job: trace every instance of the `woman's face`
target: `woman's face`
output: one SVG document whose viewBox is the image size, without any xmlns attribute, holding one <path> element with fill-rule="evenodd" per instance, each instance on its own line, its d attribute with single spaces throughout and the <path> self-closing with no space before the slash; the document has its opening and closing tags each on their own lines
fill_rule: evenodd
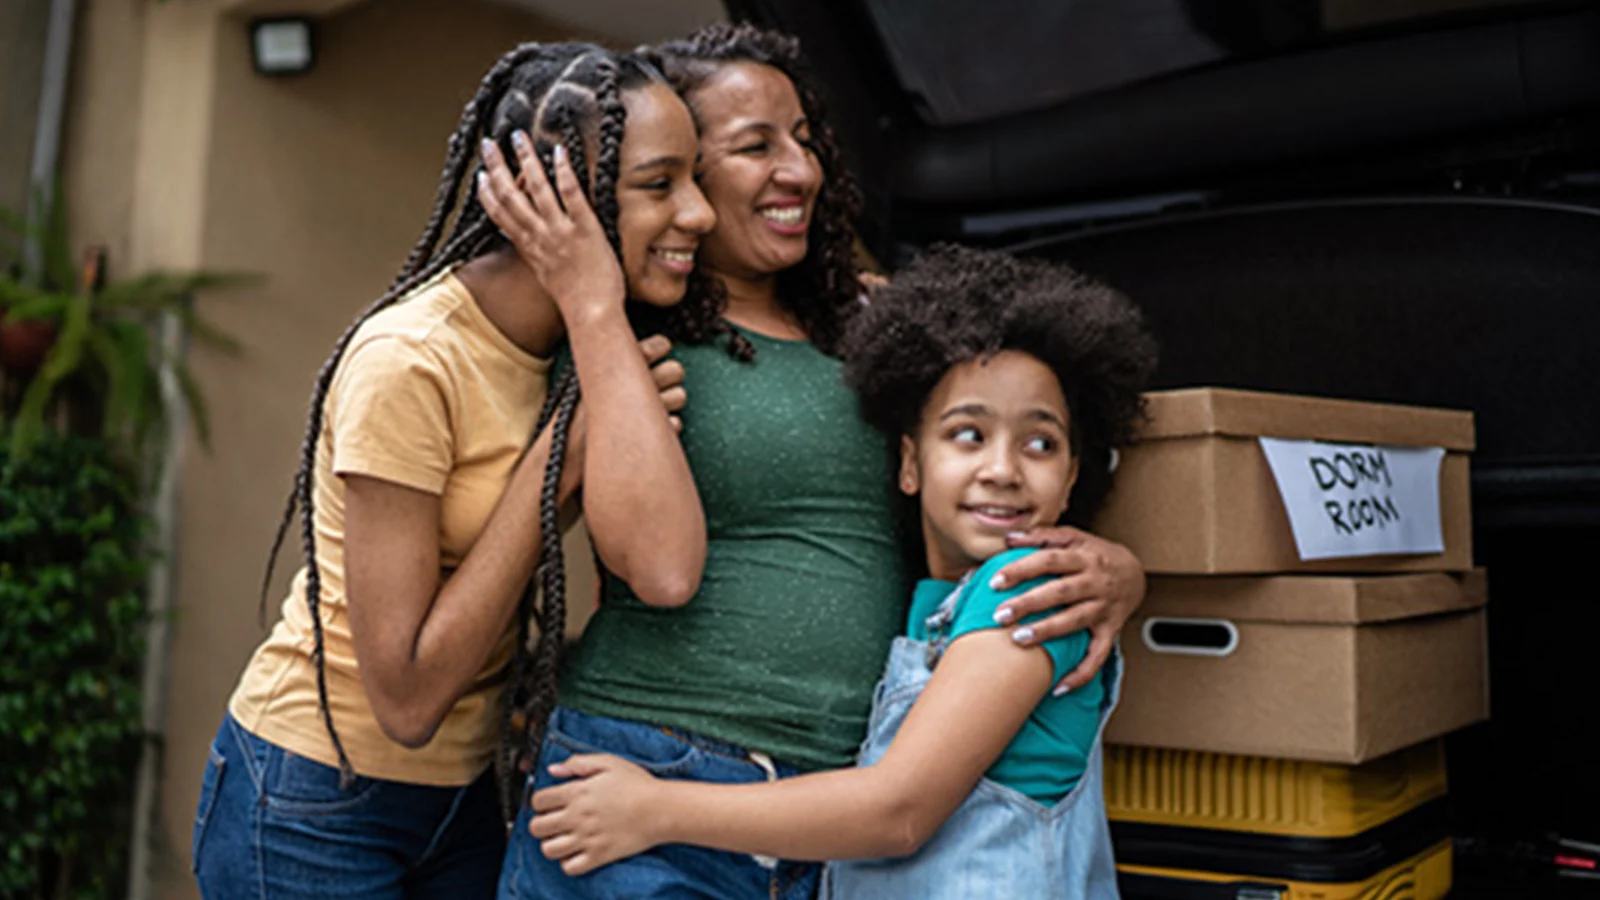
<svg viewBox="0 0 1600 900">
<path fill-rule="evenodd" d="M 711 270 L 730 276 L 755 279 L 768 277 L 799 264 L 807 254 L 807 233 L 825 174 L 811 146 L 811 131 L 793 82 L 777 68 L 753 62 L 726 63 L 689 95 L 701 126 L 700 184 L 717 215 L 717 229 L 703 241 L 702 259 Z"/>
<path fill-rule="evenodd" d="M 701 241 L 716 225 L 716 216 L 693 178 L 698 145 L 695 125 L 684 102 L 665 84 L 651 83 L 623 92 L 622 99 L 626 112 L 626 130 L 620 148 L 620 163 L 616 189 L 622 265 L 631 298 L 655 306 L 672 306 L 682 301 Z"/>
</svg>

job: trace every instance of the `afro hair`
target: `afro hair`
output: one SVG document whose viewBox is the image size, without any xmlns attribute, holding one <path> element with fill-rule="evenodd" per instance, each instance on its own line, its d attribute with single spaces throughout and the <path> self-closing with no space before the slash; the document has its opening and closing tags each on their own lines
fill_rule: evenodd
<svg viewBox="0 0 1600 900">
<path fill-rule="evenodd" d="M 1004 253 L 945 244 L 934 246 L 894 275 L 889 284 L 875 291 L 866 309 L 854 320 L 842 347 L 847 381 L 858 394 L 863 418 L 893 438 L 914 433 L 929 397 L 952 366 L 1007 350 L 1025 352 L 1047 365 L 1059 378 L 1070 414 L 1072 451 L 1079 459 L 1080 473 L 1068 521 L 1087 526 L 1109 489 L 1112 451 L 1129 443 L 1144 413 L 1142 393 L 1155 368 L 1158 351 L 1138 309 L 1124 295 L 1061 264 L 1020 258 Z"/>
</svg>

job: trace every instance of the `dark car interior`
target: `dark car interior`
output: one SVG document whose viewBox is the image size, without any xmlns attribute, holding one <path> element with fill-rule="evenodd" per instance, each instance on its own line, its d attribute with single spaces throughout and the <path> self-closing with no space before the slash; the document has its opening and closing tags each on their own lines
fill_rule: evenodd
<svg viewBox="0 0 1600 900">
<path fill-rule="evenodd" d="M 890 269 L 918 247 L 942 239 L 997 246 L 1068 262 L 1119 287 L 1144 308 L 1163 346 L 1157 387 L 1216 385 L 1469 409 L 1478 417 L 1472 486 L 1476 563 L 1488 569 L 1492 719 L 1448 739 L 1452 829 L 1457 860 L 1452 897 L 1600 897 L 1600 873 L 1557 875 L 1549 859 L 1564 846 L 1600 844 L 1600 785 L 1590 731 L 1600 706 L 1600 606 L 1588 566 L 1600 543 L 1600 363 L 1591 354 L 1600 332 L 1600 8 L 1584 3 L 1475 0 L 986 0 L 729 0 L 732 16 L 797 33 L 827 91 L 830 113 L 867 195 L 861 241 Z"/>
</svg>

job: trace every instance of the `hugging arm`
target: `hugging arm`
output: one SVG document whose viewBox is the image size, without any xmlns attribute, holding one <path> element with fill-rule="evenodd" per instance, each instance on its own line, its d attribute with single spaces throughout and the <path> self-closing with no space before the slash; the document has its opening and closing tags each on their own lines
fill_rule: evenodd
<svg viewBox="0 0 1600 900">
<path fill-rule="evenodd" d="M 687 843 L 744 853 L 812 860 L 905 856 L 916 852 L 951 815 L 1003 751 L 1048 689 L 1055 668 L 1046 649 L 1018 647 L 1005 631 L 990 629 L 965 634 L 952 643 L 882 759 L 873 765 L 807 775 L 761 784 L 725 785 L 656 780 L 634 765 L 609 756 L 577 756 L 551 769 L 555 775 L 578 779 L 535 794 L 532 830 L 546 856 L 560 860 L 564 871 L 577 875 L 660 844 Z"/>
</svg>

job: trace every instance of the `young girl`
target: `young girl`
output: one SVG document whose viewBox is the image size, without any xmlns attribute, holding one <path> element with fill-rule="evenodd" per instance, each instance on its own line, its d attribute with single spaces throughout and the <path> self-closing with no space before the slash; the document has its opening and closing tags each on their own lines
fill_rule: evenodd
<svg viewBox="0 0 1600 900">
<path fill-rule="evenodd" d="M 298 503 L 305 557 L 277 626 L 248 663 L 211 749 L 195 823 L 192 859 L 206 897 L 486 897 L 493 894 L 505 833 L 490 762 L 508 724 L 514 751 L 548 699 L 560 626 L 543 629 L 537 654 L 528 644 L 528 582 L 537 562 L 559 579 L 556 509 L 583 484 L 582 501 L 599 554 L 648 604 L 678 605 L 694 592 L 706 546 L 698 496 L 668 415 L 683 403 L 676 364 L 649 367 L 669 349 L 660 335 L 639 345 L 628 318 L 652 317 L 676 339 L 704 338 L 714 325 L 716 308 L 683 303 L 699 242 L 715 218 L 692 179 L 698 137 L 686 106 L 649 65 L 589 44 L 527 45 L 504 56 L 487 75 L 453 135 L 433 215 L 395 283 L 342 337 L 318 376 L 296 486 L 278 536 L 280 543 Z M 496 159 L 515 144 L 538 146 L 540 163 L 520 173 L 547 201 L 519 221 L 521 258 L 465 185 L 481 152 Z M 568 340 L 577 374 L 546 387 L 550 355 Z M 512 659 L 522 687 L 503 716 L 500 691 Z M 515 804 L 524 781 L 513 757 L 502 768 Z M 639 533 L 632 516 L 676 523 L 670 531 Z M 577 378 L 587 394 L 578 416 Z"/>
<path fill-rule="evenodd" d="M 934 250 L 897 275 L 852 327 L 845 345 L 846 371 L 867 419 L 900 440 L 900 491 L 918 497 L 929 577 L 917 585 L 904 635 L 896 640 L 877 693 L 860 767 L 757 785 L 710 785 L 660 779 L 614 756 L 562 754 L 550 774 L 576 780 L 537 792 L 532 828 L 544 852 L 574 876 L 661 844 L 690 843 L 746 853 L 804 859 L 856 859 L 828 866 L 825 895 L 832 898 L 1116 897 L 1115 876 L 1100 786 L 1100 733 L 1118 694 L 1115 660 L 1086 686 L 1057 698 L 1048 689 L 1083 658 L 1089 637 L 1081 631 L 1031 647 L 1020 646 L 994 622 L 998 606 L 1031 584 L 995 590 L 989 579 L 1027 550 L 1007 550 L 1007 535 L 1059 520 L 1079 483 L 1078 503 L 1097 500 L 1107 484 L 1112 449 L 1126 442 L 1141 411 L 1140 391 L 1154 366 L 1154 344 L 1125 298 L 1062 267 L 947 246 Z"/>
</svg>

